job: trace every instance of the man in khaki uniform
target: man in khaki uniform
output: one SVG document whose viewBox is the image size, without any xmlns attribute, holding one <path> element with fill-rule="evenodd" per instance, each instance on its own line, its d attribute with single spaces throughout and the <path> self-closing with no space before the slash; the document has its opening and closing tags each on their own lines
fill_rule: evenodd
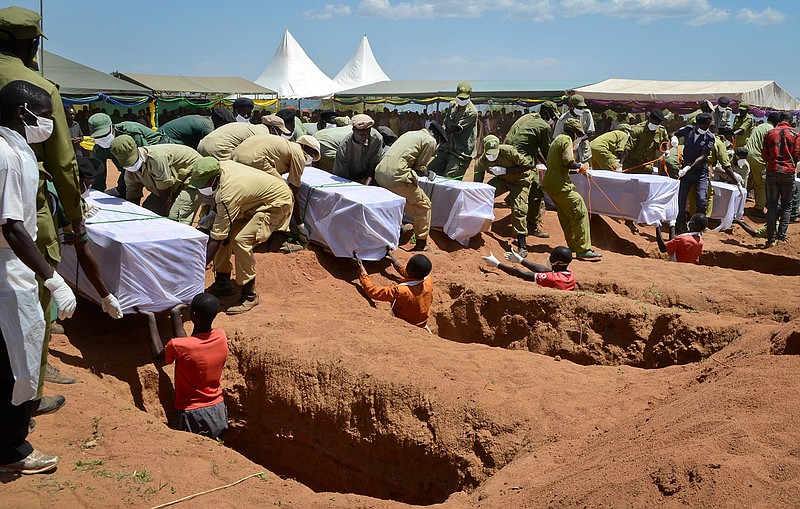
<svg viewBox="0 0 800 509">
<path fill-rule="evenodd" d="M 753 118 L 749 113 L 750 105 L 748 101 L 741 101 L 738 106 L 737 115 L 734 119 L 732 128 L 734 132 L 735 139 L 734 139 L 736 147 L 745 147 L 747 142 L 755 127 L 755 122 Z"/>
<path fill-rule="evenodd" d="M 659 162 L 653 162 L 647 165 L 643 164 L 656 160 L 663 155 L 664 149 L 669 150 L 664 144 L 670 139 L 666 129 L 661 125 L 666 117 L 661 110 L 655 109 L 649 113 L 647 122 L 640 123 L 632 127 L 631 133 L 620 161 L 625 172 L 633 174 L 653 174 L 652 165 L 658 166 Z"/>
<path fill-rule="evenodd" d="M 374 123 L 372 118 L 364 113 L 352 117 L 352 133 L 346 136 L 338 148 L 333 166 L 333 174 L 368 186 L 374 177 L 375 169 L 382 158 L 384 150 L 383 136 L 373 127 Z"/>
<path fill-rule="evenodd" d="M 218 127 L 200 141 L 197 151 L 203 156 L 208 156 L 213 157 L 220 161 L 229 160 L 234 149 L 249 137 L 256 135 L 269 134 L 271 130 L 265 125 L 256 125 L 245 122 L 234 122 Z"/>
<path fill-rule="evenodd" d="M 39 13 L 13 6 L 0 9 L 0 88 L 15 80 L 27 81 L 49 92 L 52 101 L 54 126 L 52 135 L 44 142 L 30 144 L 39 162 L 40 178 L 37 199 L 37 246 L 51 267 L 57 268 L 61 258 L 56 226 L 48 202 L 46 191 L 46 181 L 52 181 L 56 188 L 67 219 L 71 222 L 76 238 L 82 238 L 85 233 L 76 158 L 59 91 L 55 85 L 29 68 L 35 57 L 42 34 Z M 39 388 L 37 396 L 39 400 L 37 413 L 56 411 L 66 400 L 61 396 L 41 398 L 47 363 L 47 357 L 51 326 L 50 319 L 45 319 L 46 323 Z M 46 318 L 51 316 L 51 293 L 40 284 L 40 300 Z M 54 377 L 58 377 L 56 369 Z"/>
<path fill-rule="evenodd" d="M 598 170 L 609 170 L 621 172 L 622 168 L 619 160 L 618 155 L 624 151 L 631 134 L 632 127 L 628 124 L 619 124 L 618 129 L 602 134 L 590 142 L 591 153 L 590 164 L 590 168 Z"/>
<path fill-rule="evenodd" d="M 462 82 L 457 85 L 456 97 L 449 105 L 445 113 L 442 124 L 447 137 L 438 147 L 435 159 L 429 164 L 429 169 L 437 174 L 459 179 L 465 174 L 475 151 L 475 141 L 478 129 L 477 124 L 478 112 L 471 100 L 472 86 L 467 82 Z"/>
<path fill-rule="evenodd" d="M 431 220 L 431 201 L 418 185 L 418 175 L 428 175 L 428 164 L 436 152 L 437 144 L 447 140 L 447 136 L 443 128 L 432 120 L 428 128 L 405 133 L 390 147 L 375 170 L 375 179 L 379 185 L 406 199 L 405 213 L 412 218 L 416 240 L 415 251 L 431 250 L 426 246 Z"/>
<path fill-rule="evenodd" d="M 111 152 L 125 169 L 126 199 L 138 205 L 143 197 L 143 189 L 147 189 L 150 194 L 141 206 L 163 216 L 167 216 L 174 201 L 182 193 L 197 195 L 187 188 L 187 181 L 191 173 L 192 165 L 203 157 L 199 153 L 190 147 L 174 144 L 155 145 L 146 147 L 138 147 L 131 136 L 123 135 L 115 138 L 111 146 Z M 190 207 L 185 207 L 176 219 L 185 223 L 191 223 L 195 211 Z M 185 199 L 181 201 L 194 201 Z"/>
<path fill-rule="evenodd" d="M 282 179 L 234 161 L 217 161 L 211 158 L 203 158 L 192 170 L 191 185 L 204 194 L 212 193 L 215 206 L 216 217 L 211 228 L 207 246 L 206 263 L 214 262 L 215 282 L 207 291 L 219 296 L 232 295 L 233 291 L 230 278 L 233 267 L 231 255 L 235 258 L 235 282 L 241 286 L 241 297 L 234 306 L 227 309 L 227 314 L 240 314 L 248 311 L 260 303 L 255 288 L 256 267 L 253 249 L 257 244 L 267 241 L 274 231 L 288 231 L 293 205 L 292 191 Z"/>
</svg>

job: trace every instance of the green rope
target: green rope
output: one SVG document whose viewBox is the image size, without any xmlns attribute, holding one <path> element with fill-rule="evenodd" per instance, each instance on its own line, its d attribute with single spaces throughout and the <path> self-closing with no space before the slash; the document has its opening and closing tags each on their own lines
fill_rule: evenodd
<svg viewBox="0 0 800 509">
<path fill-rule="evenodd" d="M 174 221 L 178 221 L 177 220 L 170 218 L 159 216 L 150 216 L 146 217 L 130 219 L 111 220 L 103 221 L 94 221 L 84 223 L 87 225 L 94 225 L 114 223 L 128 222 L 139 221 L 143 221 L 157 219 L 165 219 Z"/>
</svg>

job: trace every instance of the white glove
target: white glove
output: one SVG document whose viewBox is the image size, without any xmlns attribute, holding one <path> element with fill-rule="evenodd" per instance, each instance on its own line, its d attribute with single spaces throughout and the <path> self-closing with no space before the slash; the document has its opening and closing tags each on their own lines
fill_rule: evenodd
<svg viewBox="0 0 800 509">
<path fill-rule="evenodd" d="M 216 211 L 212 210 L 206 215 L 199 219 L 198 224 L 198 228 L 203 229 L 210 230 L 214 223 L 216 218 Z"/>
<path fill-rule="evenodd" d="M 675 148 L 679 146 L 679 139 L 676 137 L 678 136 L 672 136 L 671 140 L 670 141 L 670 145 Z"/>
<path fill-rule="evenodd" d="M 743 177 L 739 174 L 738 173 L 734 173 L 735 180 L 738 187 L 743 187 L 744 185 Z"/>
<path fill-rule="evenodd" d="M 619 165 L 613 170 L 618 173 L 622 173 L 623 172 L 623 168 L 622 165 Z"/>
<path fill-rule="evenodd" d="M 690 166 L 686 166 L 679 170 L 678 175 L 679 179 L 683 177 L 690 169 L 691 168 Z"/>
<path fill-rule="evenodd" d="M 115 319 L 121 319 L 123 316 L 122 310 L 118 301 L 112 293 L 107 296 L 102 298 L 102 309 L 110 316 Z"/>
<path fill-rule="evenodd" d="M 495 267 L 499 266 L 500 262 L 491 252 L 488 256 L 483 256 L 481 257 L 484 261 L 489 267 Z"/>
<path fill-rule="evenodd" d="M 60 275 L 60 274 L 54 271 L 53 276 L 44 282 L 44 286 L 50 291 L 58 309 L 58 319 L 63 320 L 71 317 L 75 311 L 77 302 L 73 292 Z"/>
<path fill-rule="evenodd" d="M 512 248 L 511 251 L 507 252 L 504 253 L 504 258 L 514 263 L 520 263 L 525 259 L 521 255 Z"/>
<path fill-rule="evenodd" d="M 547 168 L 545 164 L 538 163 L 535 167 L 537 171 L 546 171 Z"/>
<path fill-rule="evenodd" d="M 432 182 L 434 181 L 437 175 L 436 174 L 436 173 L 430 170 L 428 170 L 427 177 L 428 180 Z"/>
<path fill-rule="evenodd" d="M 307 228 L 304 223 L 298 223 L 297 227 L 301 242 L 306 243 L 308 243 L 309 236 L 309 232 Z"/>
<path fill-rule="evenodd" d="M 507 169 L 505 167 L 499 166 L 491 166 L 493 167 L 489 167 L 488 171 L 494 175 L 497 176 L 504 175 L 507 173 Z"/>
</svg>

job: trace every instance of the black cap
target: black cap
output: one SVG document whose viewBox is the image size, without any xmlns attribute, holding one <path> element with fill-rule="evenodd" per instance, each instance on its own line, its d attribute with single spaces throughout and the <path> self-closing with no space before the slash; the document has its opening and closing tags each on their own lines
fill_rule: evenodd
<svg viewBox="0 0 800 509">
<path fill-rule="evenodd" d="M 726 96 L 722 96 L 718 99 L 717 103 L 724 106 L 728 106 L 730 104 L 731 100 Z"/>
<path fill-rule="evenodd" d="M 663 112 L 659 109 L 654 109 L 650 111 L 650 118 L 656 120 L 660 122 L 662 122 L 665 120 L 665 116 Z"/>
<path fill-rule="evenodd" d="M 332 119 L 338 116 L 337 112 L 332 110 L 325 110 L 320 113 L 320 118 L 324 120 L 327 119 Z"/>
<path fill-rule="evenodd" d="M 712 118 L 710 114 L 706 113 L 700 113 L 696 118 L 696 123 L 697 125 L 704 124 L 704 125 L 708 124 L 710 125 L 712 121 Z"/>
<path fill-rule="evenodd" d="M 236 110 L 240 108 L 254 108 L 254 103 L 252 99 L 245 97 L 239 97 L 234 101 L 233 105 L 233 109 Z"/>
<path fill-rule="evenodd" d="M 429 124 L 428 129 L 432 132 L 437 134 L 442 140 L 446 142 L 448 138 L 446 133 L 442 126 L 435 121 L 431 121 Z"/>
<path fill-rule="evenodd" d="M 103 163 L 99 160 L 95 158 L 82 156 L 75 156 L 78 164 L 79 175 L 82 180 L 94 180 L 101 172 Z"/>
<path fill-rule="evenodd" d="M 293 121 L 296 115 L 296 111 L 293 109 L 282 109 L 276 113 L 277 116 L 284 120 L 284 122 Z"/>
<path fill-rule="evenodd" d="M 217 128 L 226 124 L 235 122 L 235 118 L 233 114 L 229 109 L 224 107 L 219 106 L 212 109 L 211 117 L 212 121 L 216 129 Z"/>
</svg>

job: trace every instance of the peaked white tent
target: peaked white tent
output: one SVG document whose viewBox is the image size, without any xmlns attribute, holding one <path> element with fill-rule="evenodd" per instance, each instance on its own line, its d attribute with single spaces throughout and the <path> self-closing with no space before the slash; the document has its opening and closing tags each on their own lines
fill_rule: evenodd
<svg viewBox="0 0 800 509">
<path fill-rule="evenodd" d="M 346 90 L 379 82 L 390 81 L 390 79 L 382 69 L 375 58 L 366 35 L 364 35 L 357 49 L 351 58 L 333 80 L 339 88 L 336 90 Z"/>
<path fill-rule="evenodd" d="M 287 29 L 272 59 L 255 83 L 277 92 L 279 98 L 313 98 L 330 96 L 340 88 L 326 75 L 312 61 Z"/>
</svg>

